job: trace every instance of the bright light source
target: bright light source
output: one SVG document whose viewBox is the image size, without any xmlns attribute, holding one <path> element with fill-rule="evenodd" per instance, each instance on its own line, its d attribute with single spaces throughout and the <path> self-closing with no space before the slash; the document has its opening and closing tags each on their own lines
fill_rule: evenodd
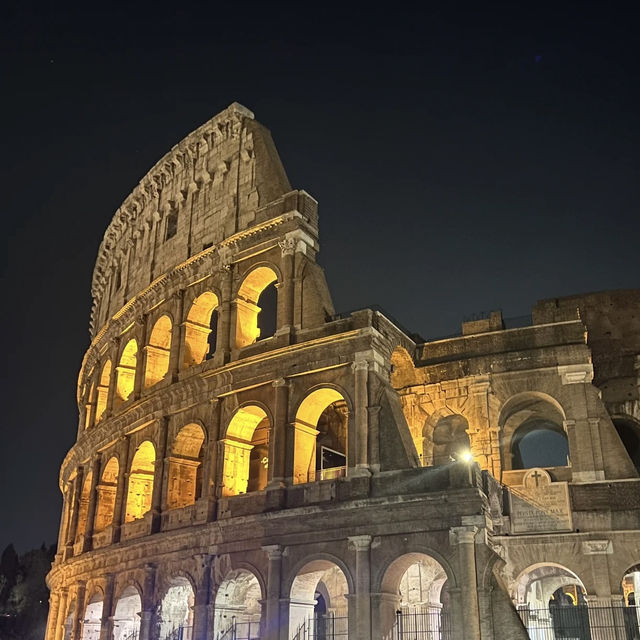
<svg viewBox="0 0 640 640">
<path fill-rule="evenodd" d="M 460 460 L 466 463 L 469 463 L 473 460 L 473 456 L 469 450 L 465 450 L 461 452 L 460 451 L 459 458 Z"/>
</svg>

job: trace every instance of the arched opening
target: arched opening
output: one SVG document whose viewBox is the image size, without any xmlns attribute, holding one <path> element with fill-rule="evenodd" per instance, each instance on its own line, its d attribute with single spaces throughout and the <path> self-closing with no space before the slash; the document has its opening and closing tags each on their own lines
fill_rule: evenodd
<svg viewBox="0 0 640 640">
<path fill-rule="evenodd" d="M 550 421 L 533 419 L 524 423 L 514 432 L 511 445 L 512 469 L 527 469 L 537 467 L 546 467 L 567 466 L 569 450 L 567 437 L 562 427 Z"/>
<path fill-rule="evenodd" d="M 172 333 L 172 324 L 171 320 L 167 315 L 163 315 L 155 323 L 150 336 L 149 342 L 145 349 L 146 353 L 145 380 L 144 382 L 145 388 L 149 388 L 164 379 L 169 369 L 170 354 Z"/>
<path fill-rule="evenodd" d="M 273 335 L 277 327 L 277 293 L 275 285 L 277 281 L 277 274 L 269 267 L 262 266 L 253 270 L 247 275 L 239 289 L 235 303 L 236 319 L 236 347 L 241 348 L 254 343 L 259 339 L 264 339 Z"/>
<path fill-rule="evenodd" d="M 430 434 L 433 444 L 433 465 L 436 466 L 444 465 L 460 458 L 464 453 L 469 451 L 470 447 L 470 443 L 468 433 L 468 422 L 462 415 L 456 414 L 445 416 L 440 418 L 435 425 L 432 434 L 425 433 L 425 442 L 429 439 Z"/>
<path fill-rule="evenodd" d="M 262 591 L 258 580 L 254 574 L 244 568 L 230 572 L 219 587 L 215 597 L 213 638 L 239 638 L 254 640 L 260 638 L 260 631 Z"/>
<path fill-rule="evenodd" d="M 151 508 L 154 479 L 155 459 L 155 449 L 151 441 L 143 441 L 136 451 L 131 464 L 129 478 L 126 506 L 125 522 L 130 522 L 143 517 Z"/>
<path fill-rule="evenodd" d="M 394 637 L 405 638 L 433 639 L 448 638 L 451 627 L 447 604 L 448 595 L 445 586 L 447 575 L 441 564 L 431 556 L 421 553 L 408 553 L 394 560 L 386 570 L 382 580 L 381 590 L 386 595 L 381 601 L 380 612 L 380 626 L 384 638 L 394 629 Z"/>
<path fill-rule="evenodd" d="M 295 420 L 294 483 L 302 483 L 334 478 L 345 475 L 347 466 L 347 448 L 348 406 L 342 394 L 333 388 L 326 387 L 317 389 L 306 396 L 298 409 Z"/>
<path fill-rule="evenodd" d="M 100 635 L 103 611 L 103 600 L 101 592 L 95 592 L 89 600 L 85 610 L 83 622 L 82 633 L 81 640 L 99 640 Z"/>
<path fill-rule="evenodd" d="M 216 346 L 218 316 L 217 309 L 219 303 L 216 295 L 211 290 L 203 293 L 193 301 L 184 324 L 184 356 L 182 366 L 185 368 L 199 364 L 214 354 Z"/>
<path fill-rule="evenodd" d="M 140 594 L 134 586 L 130 585 L 123 590 L 118 599 L 116 605 L 113 620 L 113 640 L 134 640 L 138 637 L 140 629 L 140 615 L 142 606 Z"/>
<path fill-rule="evenodd" d="M 290 597 L 289 637 L 305 637 L 327 640 L 331 638 L 348 638 L 348 599 L 349 589 L 347 580 L 341 568 L 333 562 L 326 560 L 316 560 L 308 563 L 298 572 L 291 586 Z"/>
<path fill-rule="evenodd" d="M 190 583 L 185 577 L 176 577 L 171 582 L 170 586 L 162 600 L 160 607 L 160 632 L 159 636 L 160 640 L 191 640 L 192 636 L 193 620 L 194 592 Z"/>
<path fill-rule="evenodd" d="M 522 620 L 532 638 L 547 637 L 566 638 L 574 638 L 578 640 L 591 640 L 591 635 L 585 587 L 577 575 L 565 567 L 551 563 L 542 563 L 530 567 L 521 573 L 514 583 L 513 590 L 513 599 Z"/>
<path fill-rule="evenodd" d="M 83 482 L 81 491 L 76 532 L 76 542 L 79 542 L 83 537 L 86 530 L 90 498 L 92 479 L 92 473 L 90 470 L 86 475 Z"/>
<path fill-rule="evenodd" d="M 119 466 L 117 458 L 113 455 L 109 460 L 105 466 L 97 488 L 97 501 L 94 530 L 97 534 L 112 525 L 115 506 L 115 502 L 119 470 Z"/>
<path fill-rule="evenodd" d="M 626 571 L 622 581 L 622 589 L 624 601 L 624 624 L 627 638 L 640 638 L 640 563 L 631 567 Z"/>
<path fill-rule="evenodd" d="M 270 421 L 264 409 L 255 405 L 241 407 L 234 413 L 226 432 L 226 436 L 222 441 L 224 449 L 222 495 L 231 496 L 264 489 L 267 483 L 267 478 L 269 458 L 269 445 Z"/>
<path fill-rule="evenodd" d="M 134 389 L 138 347 L 135 339 L 130 339 L 126 345 L 122 353 L 119 364 L 117 368 L 116 391 L 116 405 L 121 404 L 129 398 Z"/>
<path fill-rule="evenodd" d="M 96 424 L 100 420 L 103 415 L 107 405 L 107 403 L 111 373 L 111 360 L 107 360 L 103 366 L 100 376 L 99 383 L 97 389 L 96 403 L 95 420 Z"/>
<path fill-rule="evenodd" d="M 202 428 L 196 424 L 190 424 L 183 427 L 178 433 L 174 441 L 169 462 L 167 504 L 168 509 L 182 508 L 194 504 L 197 499 L 201 497 L 202 489 L 202 479 L 203 447 L 205 436 Z"/>
<path fill-rule="evenodd" d="M 544 468 L 569 466 L 569 451 L 568 440 L 563 427 L 565 416 L 561 406 L 550 396 L 535 392 L 527 392 L 511 397 L 500 410 L 499 423 L 501 434 L 501 450 L 503 469 L 506 471 L 539 467 Z"/>
<path fill-rule="evenodd" d="M 619 417 L 613 418 L 613 423 L 618 434 L 630 458 L 636 469 L 640 474 L 640 424 L 631 418 Z"/>
</svg>

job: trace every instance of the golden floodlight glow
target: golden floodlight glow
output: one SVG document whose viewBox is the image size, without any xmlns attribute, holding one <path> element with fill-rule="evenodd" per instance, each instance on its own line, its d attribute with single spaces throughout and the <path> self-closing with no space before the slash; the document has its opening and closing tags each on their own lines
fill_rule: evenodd
<svg viewBox="0 0 640 640">
<path fill-rule="evenodd" d="M 155 463 L 155 449 L 152 443 L 146 440 L 137 449 L 131 464 L 127 496 L 125 521 L 129 522 L 141 518 L 150 510 L 153 490 Z"/>
<path fill-rule="evenodd" d="M 458 458 L 462 461 L 466 463 L 469 463 L 473 461 L 473 456 L 471 452 L 467 449 L 466 449 L 464 450 L 463 450 L 459 453 Z"/>
<path fill-rule="evenodd" d="M 137 363 L 137 358 L 138 346 L 135 339 L 131 339 L 126 345 L 122 353 L 117 370 L 116 392 L 118 403 L 126 401 L 134 390 L 135 374 Z"/>
<path fill-rule="evenodd" d="M 112 524 L 114 512 L 119 469 L 118 459 L 113 455 L 109 460 L 104 469 L 99 483 L 97 487 L 97 501 L 94 530 L 97 533 L 102 531 Z"/>
<path fill-rule="evenodd" d="M 238 408 L 230 423 L 224 440 L 223 481 L 222 494 L 226 496 L 238 495 L 247 492 L 249 485 L 255 490 L 263 489 L 267 478 L 263 476 L 259 482 L 250 482 L 251 466 L 251 452 L 257 444 L 264 444 L 260 436 L 260 442 L 253 439 L 258 430 L 259 425 L 263 424 L 269 426 L 269 421 L 266 413 L 260 406 L 251 405 Z M 253 468 L 254 473 L 264 474 L 259 468 Z"/>
<path fill-rule="evenodd" d="M 318 389 L 307 395 L 300 405 L 296 414 L 295 427 L 294 473 L 293 483 L 307 483 L 315 477 L 316 463 L 316 438 L 318 433 L 317 428 L 318 421 L 323 412 L 333 403 L 339 401 L 344 401 L 344 397 L 335 389 L 327 387 Z"/>
<path fill-rule="evenodd" d="M 212 291 L 206 291 L 196 298 L 193 302 L 184 324 L 185 334 L 185 347 L 184 351 L 183 368 L 199 364 L 204 361 L 209 351 L 209 336 L 211 332 L 211 317 L 219 302 L 217 297 Z"/>
<path fill-rule="evenodd" d="M 258 326 L 258 316 L 261 310 L 258 305 L 258 301 L 261 294 L 270 284 L 277 281 L 277 274 L 269 267 L 261 266 L 250 272 L 245 279 L 239 289 L 236 304 L 236 347 L 241 348 L 254 343 L 260 336 L 260 330 Z"/>
<path fill-rule="evenodd" d="M 205 435 L 202 428 L 197 424 L 188 424 L 181 429 L 175 439 L 171 452 L 171 456 L 169 461 L 167 505 L 169 509 L 182 508 L 194 504 L 201 494 L 201 468 Z"/>
<path fill-rule="evenodd" d="M 145 378 L 145 388 L 151 387 L 161 381 L 165 376 L 169 369 L 169 365 L 172 331 L 172 322 L 168 315 L 163 315 L 156 322 L 151 333 L 149 344 L 145 347 L 146 355 Z"/>
</svg>

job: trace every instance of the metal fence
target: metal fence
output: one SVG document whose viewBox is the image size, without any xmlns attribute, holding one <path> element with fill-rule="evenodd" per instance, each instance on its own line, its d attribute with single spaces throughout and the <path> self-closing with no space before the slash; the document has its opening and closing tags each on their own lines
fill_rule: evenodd
<svg viewBox="0 0 640 640">
<path fill-rule="evenodd" d="M 387 636 L 387 640 L 450 640 L 452 636 L 449 614 L 438 608 L 430 610 L 398 611 L 396 617 L 391 633 Z"/>
<path fill-rule="evenodd" d="M 535 609 L 521 608 L 519 613 L 531 640 L 640 640 L 640 607 L 634 606 L 628 607 L 620 606 L 602 607 L 582 605 L 576 606 L 551 606 L 546 609 Z"/>
<path fill-rule="evenodd" d="M 173 629 L 167 634 L 164 636 L 163 640 L 192 640 L 193 630 L 192 626 L 180 626 Z"/>
<path fill-rule="evenodd" d="M 260 622 L 237 622 L 234 617 L 229 627 L 216 635 L 216 640 L 260 640 Z"/>
<path fill-rule="evenodd" d="M 348 617 L 337 617 L 330 615 L 322 615 L 320 616 L 315 616 L 304 621 L 297 629 L 292 637 L 292 640 L 347 640 L 348 636 Z"/>
</svg>

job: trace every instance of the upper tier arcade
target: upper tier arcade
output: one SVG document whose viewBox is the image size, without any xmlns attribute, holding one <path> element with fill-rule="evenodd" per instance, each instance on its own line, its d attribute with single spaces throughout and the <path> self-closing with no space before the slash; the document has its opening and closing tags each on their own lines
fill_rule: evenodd
<svg viewBox="0 0 640 640">
<path fill-rule="evenodd" d="M 238 233 L 278 218 L 283 209 L 266 207 L 292 190 L 268 130 L 255 120 L 252 112 L 236 102 L 187 136 L 159 161 L 144 177 L 116 212 L 100 246 L 92 281 L 93 306 L 91 320 L 92 337 L 129 300 L 147 287 L 159 276 L 210 247 L 216 246 Z M 309 220 L 311 227 L 315 229 L 315 220 Z M 315 202 L 310 201 L 309 206 L 314 209 Z"/>
</svg>

